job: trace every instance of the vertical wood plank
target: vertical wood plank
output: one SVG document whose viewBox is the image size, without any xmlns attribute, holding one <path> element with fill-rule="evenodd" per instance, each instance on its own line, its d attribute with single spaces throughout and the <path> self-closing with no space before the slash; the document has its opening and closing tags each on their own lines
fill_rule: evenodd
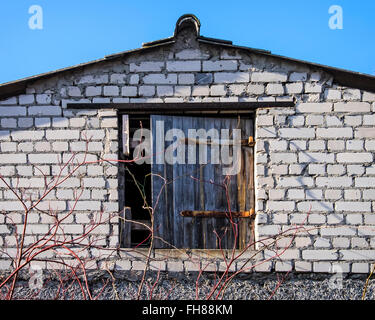
<svg viewBox="0 0 375 320">
<path fill-rule="evenodd" d="M 123 154 L 127 156 L 130 154 L 129 133 L 130 135 L 129 122 L 129 117 L 127 114 L 123 114 L 125 115 L 122 115 L 122 134 L 123 150 Z"/>
<path fill-rule="evenodd" d="M 120 224 L 121 228 L 120 233 L 121 237 L 120 242 L 124 248 L 130 248 L 131 246 L 131 222 L 128 221 L 132 219 L 131 211 L 131 207 L 125 207 L 121 213 L 121 219 Z"/>
<path fill-rule="evenodd" d="M 171 117 L 153 115 L 151 118 L 151 129 L 153 138 L 152 145 L 152 159 L 153 159 L 151 167 L 152 175 L 152 204 L 154 211 L 154 224 L 155 248 L 169 248 L 168 242 L 169 243 L 173 244 L 174 224 L 173 191 L 173 167 L 163 161 L 162 152 L 164 155 L 165 148 L 165 144 L 163 144 L 157 148 L 157 143 L 161 144 L 161 141 L 157 141 L 161 136 L 164 137 L 166 131 L 172 127 L 172 121 Z M 165 127 L 156 126 L 156 121 L 163 121 Z M 158 157 L 161 157 L 159 162 Z"/>
</svg>

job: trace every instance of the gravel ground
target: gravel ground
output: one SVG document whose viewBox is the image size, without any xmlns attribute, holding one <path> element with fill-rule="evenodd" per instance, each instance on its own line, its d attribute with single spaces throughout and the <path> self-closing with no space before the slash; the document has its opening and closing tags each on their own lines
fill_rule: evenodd
<svg viewBox="0 0 375 320">
<path fill-rule="evenodd" d="M 279 280 L 284 275 L 268 274 L 251 274 L 240 276 L 233 280 L 226 289 L 223 298 L 233 300 L 263 300 L 271 298 L 277 300 L 361 300 L 367 276 L 352 276 L 344 277 L 341 281 L 330 275 L 289 274 L 279 287 Z M 98 295 L 98 299 L 109 300 L 131 300 L 136 298 L 141 276 L 141 273 L 128 273 L 126 274 L 115 274 L 115 282 L 107 274 L 98 274 L 90 277 L 89 285 L 93 296 Z M 158 282 L 153 291 L 152 299 L 162 299 L 177 300 L 196 299 L 195 291 L 197 274 L 161 274 Z M 31 290 L 27 279 L 21 278 L 17 285 L 14 297 L 16 299 L 55 299 L 57 295 L 59 299 L 82 299 L 83 295 L 78 285 L 71 282 L 65 284 L 65 292 L 58 292 L 59 282 L 54 280 L 44 281 L 43 290 Z M 199 284 L 199 299 L 203 299 L 213 286 L 215 282 L 212 275 L 207 274 L 201 277 Z M 146 280 L 142 298 L 148 299 L 150 290 L 156 279 L 157 274 L 148 274 Z M 375 296 L 375 280 L 370 280 L 367 288 L 366 299 L 373 300 Z M 103 283 L 108 283 L 104 287 Z"/>
</svg>

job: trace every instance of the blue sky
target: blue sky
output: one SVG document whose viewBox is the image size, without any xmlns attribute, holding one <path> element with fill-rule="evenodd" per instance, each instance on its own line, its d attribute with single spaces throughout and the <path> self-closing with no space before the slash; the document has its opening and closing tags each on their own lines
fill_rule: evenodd
<svg viewBox="0 0 375 320">
<path fill-rule="evenodd" d="M 201 20 L 201 34 L 205 36 L 231 40 L 234 44 L 270 50 L 276 54 L 375 75 L 375 0 L 317 0 L 313 1 L 289 0 L 284 1 L 276 0 L 261 1 L 249 0 L 217 1 L 209 0 L 172 1 L 168 0 L 155 1 L 151 0 L 66 0 L 62 1 L 54 0 L 8 0 L 2 2 L 0 25 L 0 83 L 2 83 L 104 57 L 105 55 L 140 47 L 142 43 L 171 36 L 177 19 L 184 13 L 193 13 Z M 331 16 L 327 10 L 333 5 L 340 5 L 343 10 L 343 30 L 330 30 L 328 23 Z M 28 23 L 31 16 L 28 12 L 31 5 L 39 5 L 43 10 L 43 30 L 31 30 Z"/>
</svg>

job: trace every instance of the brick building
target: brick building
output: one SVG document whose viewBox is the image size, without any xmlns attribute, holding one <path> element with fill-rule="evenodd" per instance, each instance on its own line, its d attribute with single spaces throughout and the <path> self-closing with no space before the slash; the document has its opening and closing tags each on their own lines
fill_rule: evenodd
<svg viewBox="0 0 375 320">
<path fill-rule="evenodd" d="M 0 85 L 0 173 L 4 179 L 0 182 L 0 245 L 4 248 L 0 258 L 0 269 L 9 270 L 17 253 L 16 227 L 20 235 L 25 221 L 25 209 L 17 195 L 22 195 L 25 206 L 36 206 L 29 212 L 24 241 L 25 248 L 55 231 L 66 240 L 77 239 L 88 230 L 98 215 L 103 220 L 86 237 L 96 245 L 80 249 L 80 256 L 88 259 L 90 269 L 103 268 L 103 262 L 113 262 L 113 268 L 124 270 L 144 270 L 149 243 L 147 227 L 154 228 L 155 235 L 168 239 L 168 244 L 156 238 L 153 244 L 155 248 L 151 253 L 150 268 L 166 271 L 223 270 L 227 268 L 214 231 L 221 232 L 229 256 L 232 240 L 227 215 L 231 210 L 210 203 L 223 194 L 212 186 L 223 183 L 217 174 L 203 176 L 189 173 L 190 181 L 199 182 L 191 185 L 186 181 L 174 184 L 177 169 L 183 175 L 189 172 L 180 166 L 158 167 L 152 164 L 140 165 L 128 162 L 128 152 L 136 147 L 128 139 L 140 123 L 154 134 L 153 124 L 158 119 L 169 121 L 184 131 L 186 122 L 195 123 L 194 128 L 236 128 L 237 121 L 242 120 L 248 155 L 243 158 L 247 165 L 242 175 L 235 175 L 230 184 L 232 192 L 229 196 L 239 229 L 236 251 L 247 250 L 228 267 L 230 271 L 239 270 L 265 272 L 273 271 L 328 272 L 368 273 L 375 258 L 375 168 L 373 164 L 375 151 L 375 77 L 275 55 L 268 51 L 233 45 L 230 41 L 208 38 L 200 35 L 200 21 L 191 14 L 178 19 L 173 37 L 143 44 L 141 48 L 112 55 L 87 63 Z M 153 180 L 145 188 L 144 199 L 135 193 L 129 167 L 141 174 L 152 173 Z M 57 259 L 62 247 L 42 253 L 34 262 L 48 268 L 58 267 Z M 35 202 L 57 179 L 69 175 L 66 179 L 51 189 L 41 202 Z M 149 210 L 156 202 L 156 189 L 160 190 L 161 198 L 158 214 Z M 168 185 L 157 183 L 155 176 L 163 173 Z M 204 217 L 209 211 L 218 214 L 221 209 L 222 218 Z M 56 226 L 56 218 L 73 211 Z M 73 162 L 80 164 L 75 171 Z"/>
</svg>

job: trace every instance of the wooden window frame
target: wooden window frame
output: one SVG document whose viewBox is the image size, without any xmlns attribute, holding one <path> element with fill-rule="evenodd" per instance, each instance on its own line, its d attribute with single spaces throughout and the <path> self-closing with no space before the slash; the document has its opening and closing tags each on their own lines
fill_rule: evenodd
<svg viewBox="0 0 375 320">
<path fill-rule="evenodd" d="M 199 102 L 195 103 L 103 103 L 67 103 L 67 109 L 116 109 L 120 120 L 121 142 L 123 138 L 122 125 L 122 115 L 150 115 L 154 114 L 167 115 L 174 115 L 178 116 L 185 115 L 194 116 L 230 117 L 248 114 L 252 116 L 254 123 L 254 134 L 255 132 L 255 114 L 257 109 L 262 108 L 284 108 L 295 107 L 295 101 L 278 101 L 274 102 L 209 102 L 203 103 Z M 189 251 L 200 252 L 209 252 L 215 256 L 221 256 L 223 251 L 230 251 L 230 249 L 189 249 Z M 182 249 L 153 249 L 158 252 L 179 251 L 184 254 Z M 134 251 L 134 248 L 128 247 L 122 247 L 121 249 L 129 252 Z M 126 215 L 127 211 L 124 205 L 123 215 Z M 123 144 L 119 152 L 121 154 L 123 150 Z M 255 188 L 255 182 L 253 181 L 253 188 Z M 119 197 L 119 201 L 124 200 Z M 129 139 L 129 132 L 127 136 Z"/>
</svg>

